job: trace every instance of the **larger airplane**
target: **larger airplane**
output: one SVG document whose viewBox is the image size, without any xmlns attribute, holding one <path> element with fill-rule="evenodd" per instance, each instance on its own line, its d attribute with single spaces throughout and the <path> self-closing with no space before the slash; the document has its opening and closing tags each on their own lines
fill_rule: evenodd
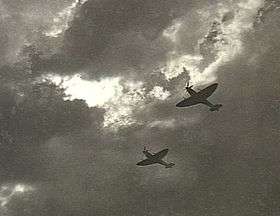
<svg viewBox="0 0 280 216">
<path fill-rule="evenodd" d="M 171 168 L 176 164 L 172 163 L 168 163 L 162 160 L 167 154 L 168 153 L 168 149 L 165 149 L 153 154 L 154 153 L 151 153 L 145 148 L 144 147 L 143 154 L 148 158 L 137 163 L 138 166 L 145 166 L 155 164 L 160 164 L 164 166 L 166 167 L 164 168 Z"/>
<path fill-rule="evenodd" d="M 210 107 L 209 111 L 218 111 L 222 106 L 222 104 L 213 104 L 207 100 L 213 93 L 216 89 L 218 85 L 219 84 L 215 83 L 197 92 L 191 88 L 194 86 L 189 86 L 189 82 L 186 87 L 185 87 L 190 96 L 189 98 L 183 98 L 185 99 L 176 104 L 176 107 L 185 107 L 192 106 L 198 104 L 202 104 L 206 105 Z M 187 69 L 183 68 L 185 72 L 187 71 L 185 70 Z"/>
</svg>

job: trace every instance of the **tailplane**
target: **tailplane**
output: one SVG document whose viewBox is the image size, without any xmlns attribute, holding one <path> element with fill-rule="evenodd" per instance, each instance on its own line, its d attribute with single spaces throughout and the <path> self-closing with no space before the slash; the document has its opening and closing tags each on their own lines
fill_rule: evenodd
<svg viewBox="0 0 280 216">
<path fill-rule="evenodd" d="M 219 110 L 222 106 L 222 104 L 217 104 L 213 105 L 210 109 L 210 111 L 219 111 Z"/>
<path fill-rule="evenodd" d="M 166 165 L 165 168 L 171 168 L 176 164 L 172 163 L 170 163 Z"/>
</svg>

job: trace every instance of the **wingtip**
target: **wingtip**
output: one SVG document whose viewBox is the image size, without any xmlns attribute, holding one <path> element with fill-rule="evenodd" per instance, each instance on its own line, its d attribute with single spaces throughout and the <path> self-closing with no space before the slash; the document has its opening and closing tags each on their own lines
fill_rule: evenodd
<svg viewBox="0 0 280 216">
<path fill-rule="evenodd" d="M 139 162 L 135 165 L 140 166 L 145 166 L 141 164 L 141 162 Z"/>
<path fill-rule="evenodd" d="M 180 102 L 176 104 L 176 107 L 183 107 L 182 102 Z"/>
</svg>

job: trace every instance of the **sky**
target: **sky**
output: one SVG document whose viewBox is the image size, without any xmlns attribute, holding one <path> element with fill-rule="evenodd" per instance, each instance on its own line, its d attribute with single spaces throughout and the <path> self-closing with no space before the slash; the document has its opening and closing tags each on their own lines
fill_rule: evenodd
<svg viewBox="0 0 280 216">
<path fill-rule="evenodd" d="M 279 178 L 280 105 L 279 101 L 280 83 L 279 69 L 280 3 L 275 0 L 118 0 L 65 0 L 61 1 L 41 0 L 0 0 L 0 57 L 0 214 L 4 216 L 48 216 L 52 215 L 71 216 L 109 215 L 120 216 L 203 216 L 225 215 L 230 216 L 276 216 L 280 215 Z M 220 103 L 224 105 L 219 112 L 210 112 L 208 107 L 201 105 L 185 108 L 178 108 L 174 105 L 187 96 L 183 88 L 189 83 L 197 91 L 217 81 L 219 86 L 210 99 L 213 104 Z M 166 161 L 176 163 L 171 170 L 159 165 L 139 167 L 135 164 L 145 158 L 142 152 L 145 145 L 153 153 L 169 147 Z"/>
</svg>

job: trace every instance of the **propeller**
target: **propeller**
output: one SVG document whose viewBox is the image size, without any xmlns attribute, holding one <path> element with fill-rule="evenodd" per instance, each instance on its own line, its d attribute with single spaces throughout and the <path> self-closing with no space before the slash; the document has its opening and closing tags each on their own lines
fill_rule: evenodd
<svg viewBox="0 0 280 216">
<path fill-rule="evenodd" d="M 148 150 L 146 146 L 144 146 L 144 150 L 142 151 L 150 151 L 149 148 Z"/>
<path fill-rule="evenodd" d="M 189 86 L 189 82 L 188 80 L 187 86 L 184 88 L 188 89 L 186 88 L 192 88 L 193 86 L 194 85 Z"/>
<path fill-rule="evenodd" d="M 152 154 L 154 154 L 154 152 L 153 152 L 149 149 L 145 147 L 147 146 L 144 146 L 144 148 L 143 152 L 146 151 Z"/>
</svg>

